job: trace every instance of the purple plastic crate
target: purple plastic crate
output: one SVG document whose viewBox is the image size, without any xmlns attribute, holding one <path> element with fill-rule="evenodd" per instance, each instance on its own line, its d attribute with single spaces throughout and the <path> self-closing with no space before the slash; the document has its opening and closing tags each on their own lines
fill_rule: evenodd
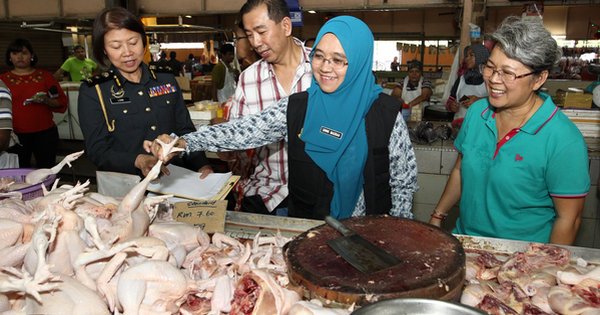
<svg viewBox="0 0 600 315">
<path fill-rule="evenodd" d="M 25 182 L 26 175 L 36 169 L 28 168 L 13 168 L 11 169 L 0 169 L 0 178 L 9 178 L 13 179 L 17 183 L 21 183 Z M 30 200 L 39 197 L 43 196 L 43 191 L 41 187 L 40 183 L 38 183 L 19 189 L 13 190 L 22 193 L 22 200 Z M 47 187 L 45 188 L 50 188 L 54 182 L 56 178 L 56 174 L 50 174 L 42 183 Z"/>
</svg>

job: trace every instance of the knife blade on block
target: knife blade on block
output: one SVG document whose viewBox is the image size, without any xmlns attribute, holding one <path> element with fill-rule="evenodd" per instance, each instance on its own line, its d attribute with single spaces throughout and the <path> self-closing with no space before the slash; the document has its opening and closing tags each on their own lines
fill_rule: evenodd
<svg viewBox="0 0 600 315">
<path fill-rule="evenodd" d="M 331 216 L 325 218 L 326 223 L 342 234 L 343 236 L 339 238 L 327 241 L 328 245 L 346 261 L 355 268 L 364 273 L 372 273 L 400 264 L 401 260 L 382 249 L 376 246 L 353 231 Z"/>
</svg>

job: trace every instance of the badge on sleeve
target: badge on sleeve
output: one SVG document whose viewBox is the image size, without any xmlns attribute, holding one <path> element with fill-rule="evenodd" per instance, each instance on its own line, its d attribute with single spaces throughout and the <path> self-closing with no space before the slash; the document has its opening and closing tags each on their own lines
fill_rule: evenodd
<svg viewBox="0 0 600 315">
<path fill-rule="evenodd" d="M 176 92 L 177 90 L 175 86 L 169 83 L 161 85 L 152 87 L 149 88 L 148 93 L 150 97 L 154 97 L 168 94 Z"/>
</svg>

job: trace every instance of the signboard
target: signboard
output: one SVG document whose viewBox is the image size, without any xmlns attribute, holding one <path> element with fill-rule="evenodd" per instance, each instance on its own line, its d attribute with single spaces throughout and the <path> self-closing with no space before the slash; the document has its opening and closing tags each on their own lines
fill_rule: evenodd
<svg viewBox="0 0 600 315">
<path fill-rule="evenodd" d="M 287 6 L 290 11 L 290 17 L 292 22 L 292 26 L 296 27 L 299 26 L 303 26 L 302 17 L 303 17 L 301 9 L 298 0 L 286 0 Z"/>
<path fill-rule="evenodd" d="M 210 201 L 201 201 L 177 202 L 174 204 L 173 217 L 176 221 L 188 223 L 202 228 L 207 233 L 224 232 L 227 202 L 226 200 L 214 200 Z"/>
<path fill-rule="evenodd" d="M 296 10 L 298 11 L 293 10 L 295 11 L 290 11 L 290 17 L 292 22 L 292 26 L 294 27 L 303 26 L 302 15 L 302 11 Z"/>
</svg>

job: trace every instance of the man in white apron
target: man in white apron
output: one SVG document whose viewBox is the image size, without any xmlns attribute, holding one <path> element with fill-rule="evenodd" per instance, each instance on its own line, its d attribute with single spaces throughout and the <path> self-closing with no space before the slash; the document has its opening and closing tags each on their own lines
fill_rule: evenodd
<svg viewBox="0 0 600 315">
<path fill-rule="evenodd" d="M 213 78 L 213 85 L 216 90 L 217 99 L 219 103 L 224 103 L 234 94 L 236 87 L 236 75 L 230 67 L 230 63 L 235 59 L 234 46 L 230 44 L 225 44 L 220 47 L 219 53 L 220 57 L 219 64 L 215 66 L 211 74 Z"/>
<path fill-rule="evenodd" d="M 430 104 L 428 102 L 433 92 L 431 83 L 428 79 L 424 79 L 422 75 L 422 63 L 416 60 L 414 60 L 408 63 L 408 76 L 404 78 L 401 97 L 407 106 L 403 106 L 402 113 L 406 122 L 411 118 L 412 107 L 418 106 L 422 109 Z"/>
</svg>

